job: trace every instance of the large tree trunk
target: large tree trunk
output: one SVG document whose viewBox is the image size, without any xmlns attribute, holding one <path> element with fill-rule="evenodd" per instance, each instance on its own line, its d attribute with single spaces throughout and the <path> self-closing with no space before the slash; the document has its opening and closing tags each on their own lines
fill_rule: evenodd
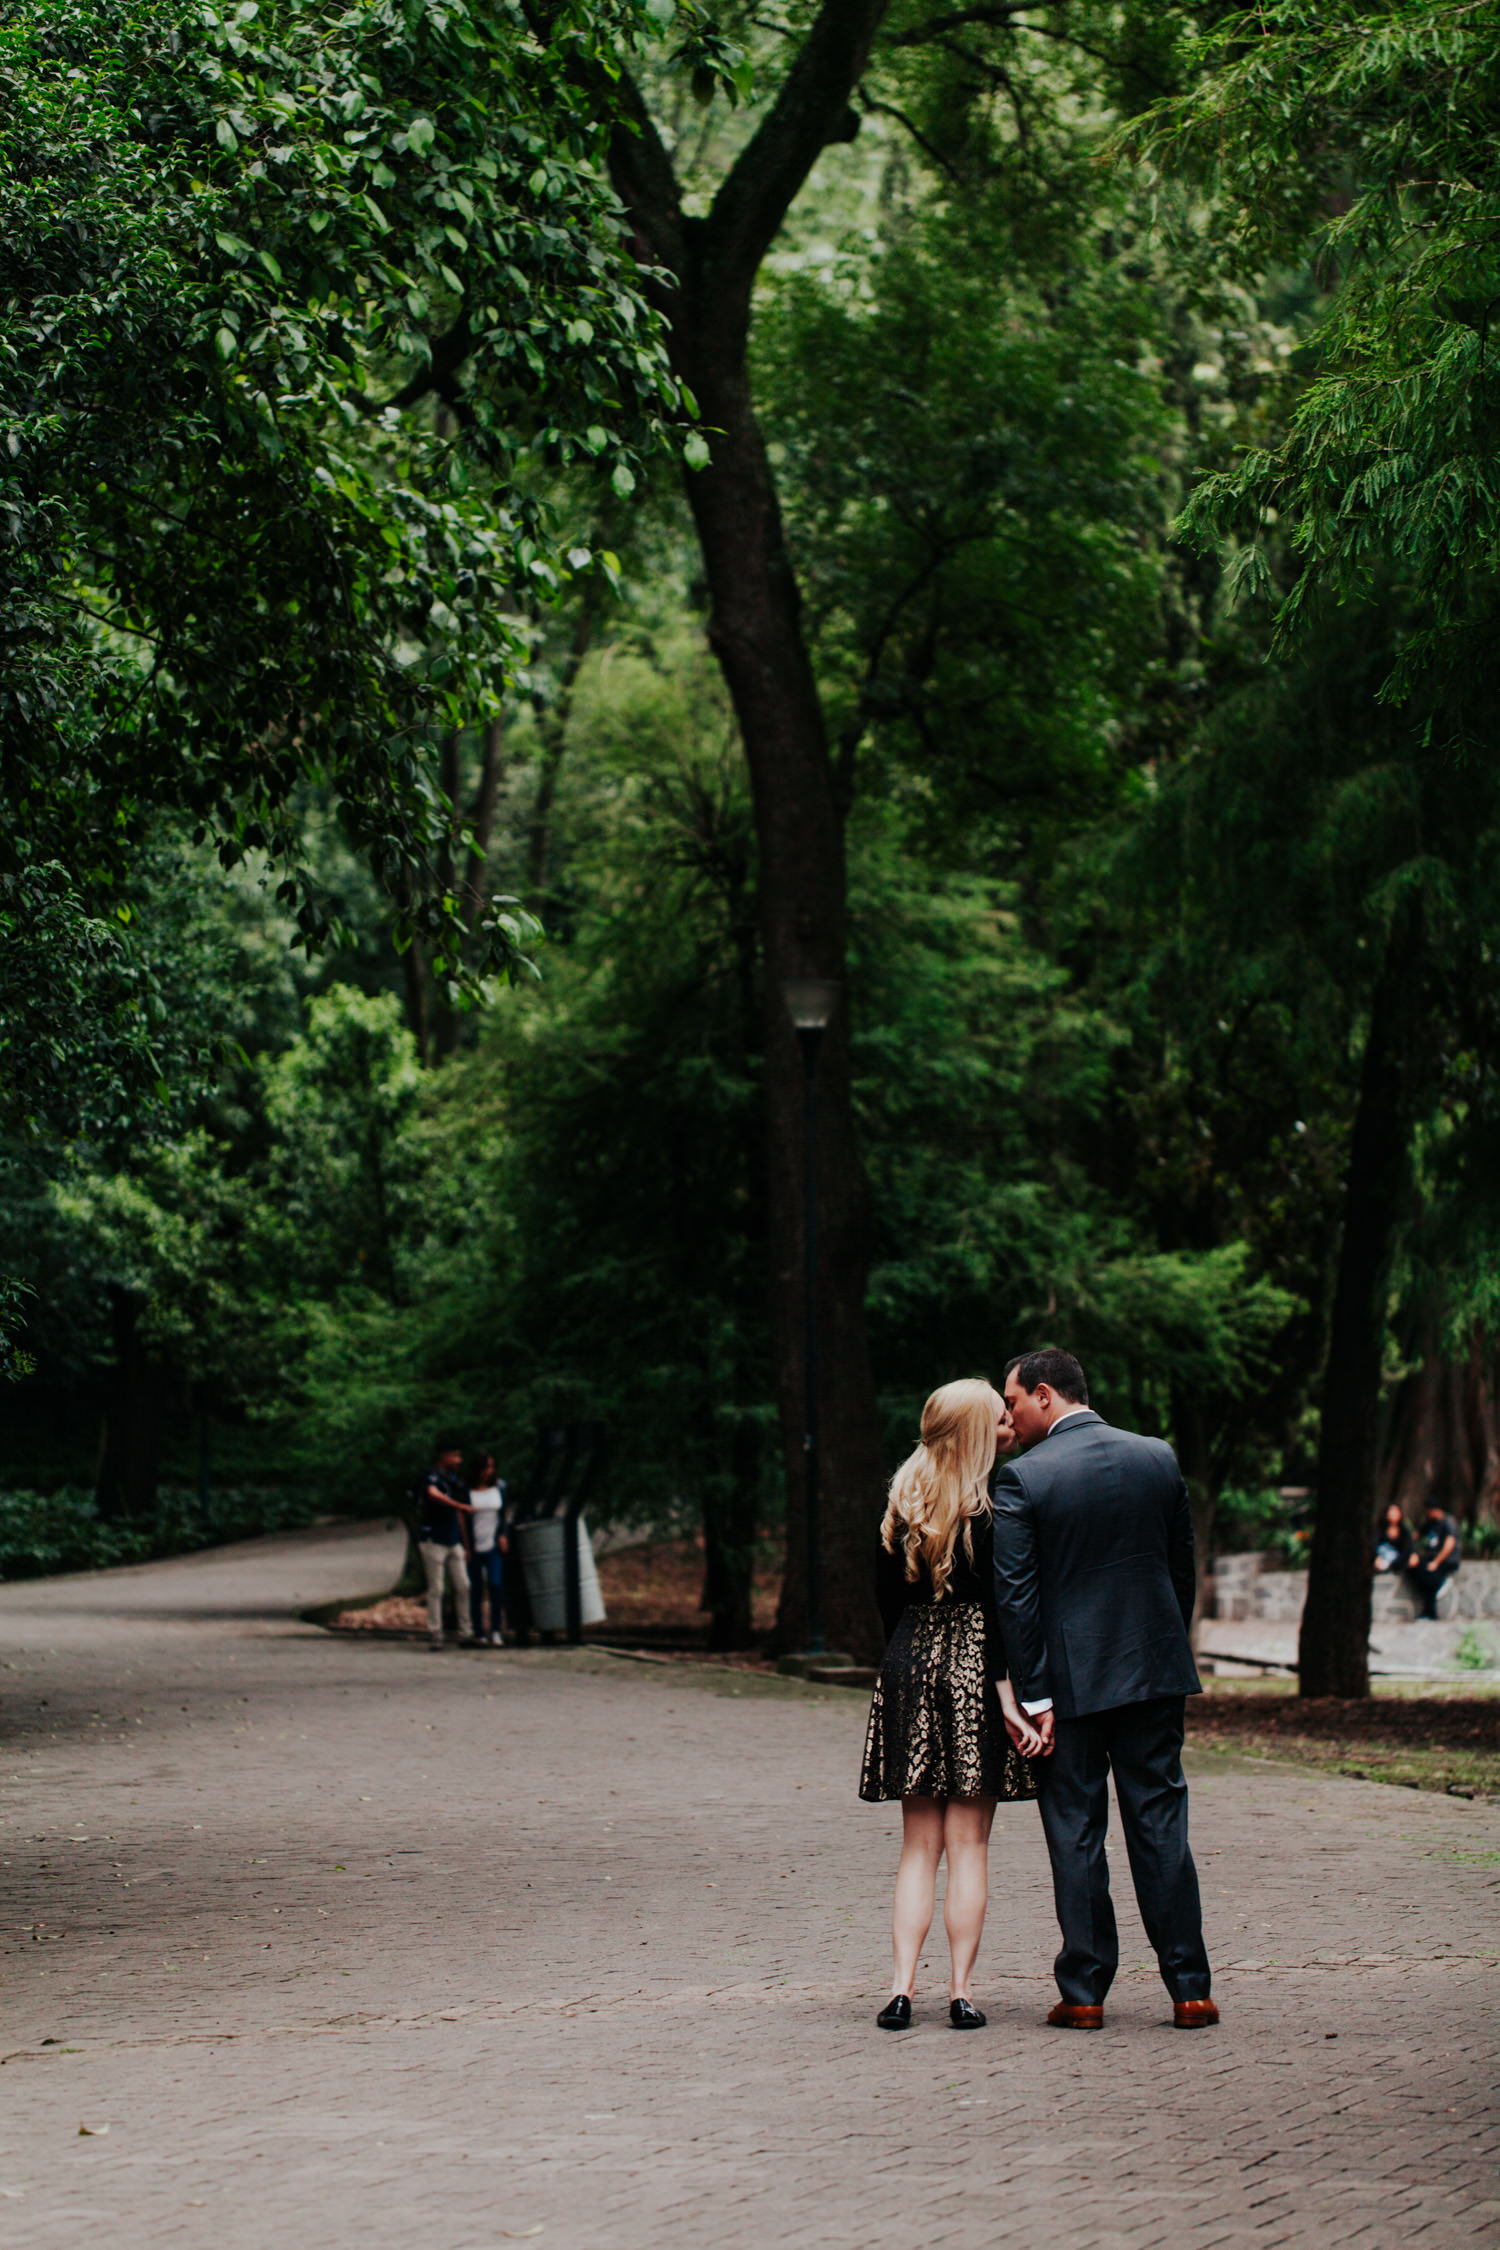
<svg viewBox="0 0 1500 2250">
<path fill-rule="evenodd" d="M 1383 1438 L 1379 1485 L 1380 1506 L 1396 1501 L 1411 1524 L 1417 1521 L 1430 1495 L 1470 1523 L 1493 1519 L 1500 1496 L 1500 1396 L 1494 1347 L 1477 1332 L 1461 1356 L 1446 1348 L 1437 1304 L 1424 1304 L 1403 1341 L 1403 1356 L 1415 1363 L 1390 1402 Z"/>
<path fill-rule="evenodd" d="M 763 1431 L 752 1410 L 764 1393 L 762 1362 L 742 1343 L 729 1381 L 736 1411 L 719 1475 L 704 1496 L 705 1555 L 704 1606 L 710 1614 L 709 1646 L 714 1649 L 735 1649 L 754 1645 L 754 1565 L 762 1495 Z M 716 857 L 733 957 L 740 1067 L 748 1080 L 758 1070 L 762 1043 L 761 987 L 757 917 L 749 847 L 715 850 L 715 821 L 706 807 L 698 829 L 705 858 Z M 758 1114 L 747 1108 L 737 1141 L 737 1197 L 749 1275 L 762 1275 L 766 1264 L 766 1191 L 764 1134 Z M 748 1318 L 739 1324 L 742 1339 L 753 1327 Z"/>
<path fill-rule="evenodd" d="M 607 589 L 603 576 L 597 573 L 586 581 L 567 650 L 561 664 L 555 694 L 550 702 L 535 697 L 538 750 L 537 780 L 528 827 L 526 861 L 526 902 L 538 914 L 545 906 L 556 792 L 567 740 L 574 696 L 581 668 L 598 630 Z"/>
<path fill-rule="evenodd" d="M 1491 1338 L 1476 1334 L 1471 1347 L 1465 1388 L 1474 1472 L 1471 1512 L 1473 1521 L 1493 1524 L 1500 1520 L 1500 1359 Z"/>
<path fill-rule="evenodd" d="M 1307 1596 L 1299 1639 L 1300 1693 L 1305 1696 L 1367 1696 L 1381 1379 L 1388 1274 L 1407 1186 L 1409 1137 L 1406 1087 L 1413 1060 L 1408 1036 L 1414 997 L 1421 985 L 1414 914 L 1402 913 L 1393 929 L 1372 1006 L 1349 1158 L 1338 1265 L 1323 1387 L 1315 1514 Z"/>
<path fill-rule="evenodd" d="M 1213 1545 L 1216 1511 L 1216 1497 L 1206 1406 L 1196 1393 L 1185 1389 L 1174 1392 L 1172 1400 L 1172 1431 L 1179 1464 L 1189 1496 L 1194 1542 L 1197 1589 L 1192 1630 L 1196 1647 L 1202 1622 L 1209 1613 L 1213 1592 Z"/>
<path fill-rule="evenodd" d="M 771 1328 L 788 1489 L 788 1574 L 777 1635 L 783 1646 L 800 1645 L 806 1633 L 805 1524 L 805 1318 L 803 1288 L 803 1065 L 780 989 L 787 976 L 846 976 L 846 888 L 842 832 L 820 702 L 800 624 L 798 598 L 764 446 L 750 401 L 743 349 L 679 320 L 680 357 L 714 438 L 712 466 L 690 479 L 689 492 L 712 596 L 712 640 L 736 709 L 752 776 L 759 858 L 758 885 L 763 962 Z M 818 1283 L 824 1627 L 830 1646 L 868 1654 L 879 1643 L 869 1558 L 881 1503 L 883 1462 L 864 1310 L 870 1231 L 868 1191 L 857 1146 L 852 1105 L 848 1006 L 840 1004 L 825 1036 L 817 1069 L 820 1166 Z"/>
<path fill-rule="evenodd" d="M 782 1647 L 801 1644 L 807 1629 L 802 1060 L 779 988 L 787 976 L 845 977 L 846 896 L 842 825 L 824 724 L 769 460 L 751 401 L 747 362 L 751 296 L 759 266 L 822 147 L 858 129 L 848 104 L 887 0 L 824 0 L 774 103 L 722 182 L 706 219 L 687 217 L 669 158 L 644 106 L 627 82 L 621 93 L 629 118 L 612 139 L 611 169 L 649 260 L 676 277 L 661 297 L 677 371 L 695 393 L 712 460 L 686 480 L 712 600 L 711 637 L 737 713 L 752 781 L 758 848 L 758 894 L 764 971 L 770 1323 L 788 1493 L 788 1568 L 777 1634 Z M 864 1312 L 870 1233 L 868 1195 L 854 1128 L 847 1001 L 837 1009 L 823 1041 L 818 1077 L 821 1174 L 818 1208 L 823 1625 L 830 1645 L 868 1656 L 881 1646 L 870 1559 L 882 1500 L 883 1458 Z"/>
<path fill-rule="evenodd" d="M 472 934 L 485 904 L 485 877 L 503 766 L 504 722 L 499 716 L 486 724 L 480 736 L 480 762 L 474 793 L 466 819 L 473 840 L 466 853 L 462 882 L 462 912 L 467 931 Z M 439 990 L 431 1011 L 433 1060 L 442 1061 L 457 1047 L 462 1018 Z M 443 749 L 442 784 L 458 821 L 460 737 L 453 735 Z M 458 881 L 456 857 L 457 839 L 454 831 L 440 862 L 440 880 L 449 889 Z"/>
<path fill-rule="evenodd" d="M 147 1354 L 139 1334 L 139 1303 L 132 1291 L 113 1284 L 109 1290 L 115 1363 L 110 1375 L 95 1498 L 101 1515 L 108 1520 L 151 1518 L 157 1506 L 162 1438 L 170 1378 Z"/>
<path fill-rule="evenodd" d="M 735 1426 L 724 1471 L 711 1479 L 704 1499 L 705 1565 L 703 1607 L 709 1612 L 709 1647 L 717 1651 L 746 1648 L 754 1642 L 753 1609 L 753 1577 L 760 1490 L 760 1435 L 753 1422 L 744 1417 Z"/>
</svg>

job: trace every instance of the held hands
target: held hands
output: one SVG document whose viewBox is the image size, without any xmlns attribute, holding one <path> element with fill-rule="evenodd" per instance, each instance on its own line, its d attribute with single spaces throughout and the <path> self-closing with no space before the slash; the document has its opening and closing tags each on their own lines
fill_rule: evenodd
<svg viewBox="0 0 1500 2250">
<path fill-rule="evenodd" d="M 1022 1711 L 1016 1700 L 1013 1688 L 1008 1678 L 996 1684 L 1008 1737 L 1019 1754 L 1029 1758 L 1049 1754 L 1053 1746 L 1053 1713 L 1049 1710 L 1034 1720 Z"/>
<path fill-rule="evenodd" d="M 1042 1736 L 1037 1726 L 1023 1713 L 1017 1711 L 1014 1716 L 1007 1711 L 1003 1717 L 1007 1733 L 1014 1747 L 1022 1756 L 1030 1758 L 1042 1755 Z"/>
</svg>

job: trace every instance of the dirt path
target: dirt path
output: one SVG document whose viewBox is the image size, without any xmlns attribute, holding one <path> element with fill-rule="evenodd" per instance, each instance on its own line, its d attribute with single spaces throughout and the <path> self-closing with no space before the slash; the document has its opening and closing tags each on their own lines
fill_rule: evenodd
<svg viewBox="0 0 1500 2250">
<path fill-rule="evenodd" d="M 1054 1926 L 1035 1811 L 1001 1813 L 979 1989 L 990 2028 L 962 2038 L 943 2022 L 940 1949 L 930 1949 L 917 2031 L 897 2040 L 877 2033 L 896 1814 L 855 1801 L 863 1697 L 576 1654 L 451 1654 L 326 1636 L 295 1622 L 296 1607 L 388 1583 L 400 1540 L 381 1531 L 303 1536 L 105 1577 L 0 1588 L 6 1991 L 0 2103 L 0 2239 L 36 2250 L 72 2250 L 96 2233 L 114 2249 L 262 2250 L 277 2241 L 463 2250 L 534 2238 L 542 2250 L 869 2250 L 870 2244 L 1162 2249 L 1352 2242 L 1392 2250 L 1494 2240 L 1500 2218 L 1493 2097 L 1500 1941 L 1500 1819 L 1495 1808 L 1202 1755 L 1193 1809 L 1225 2025 L 1216 2034 L 1174 2034 L 1130 1904 L 1122 1912 L 1126 1965 L 1102 2036 L 1046 2032 Z"/>
</svg>

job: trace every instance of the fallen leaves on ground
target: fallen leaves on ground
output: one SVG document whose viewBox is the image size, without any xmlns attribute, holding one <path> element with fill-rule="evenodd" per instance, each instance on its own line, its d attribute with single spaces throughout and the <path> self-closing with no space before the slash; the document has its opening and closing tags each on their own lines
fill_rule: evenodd
<svg viewBox="0 0 1500 2250">
<path fill-rule="evenodd" d="M 1362 1699 L 1303 1698 L 1284 1692 L 1216 1688 L 1212 1693 L 1188 1700 L 1188 1737 L 1192 1743 L 1290 1759 L 1362 1778 L 1457 1793 L 1500 1794 L 1500 1697 L 1414 1697 L 1389 1695 Z"/>
</svg>

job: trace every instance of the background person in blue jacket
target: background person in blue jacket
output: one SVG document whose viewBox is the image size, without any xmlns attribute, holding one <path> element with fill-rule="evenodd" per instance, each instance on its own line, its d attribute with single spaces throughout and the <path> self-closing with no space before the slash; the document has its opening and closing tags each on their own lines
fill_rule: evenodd
<svg viewBox="0 0 1500 2250">
<path fill-rule="evenodd" d="M 427 1616 L 430 1646 L 439 1650 L 444 1646 L 443 1605 L 445 1582 L 453 1588 L 459 1643 L 466 1646 L 473 1637 L 466 1627 L 470 1612 L 470 1593 L 466 1554 L 466 1522 L 471 1514 L 468 1487 L 462 1475 L 463 1448 L 455 1439 L 445 1437 L 438 1442 L 433 1464 L 422 1481 L 420 1491 L 419 1547 L 426 1574 Z"/>
</svg>

